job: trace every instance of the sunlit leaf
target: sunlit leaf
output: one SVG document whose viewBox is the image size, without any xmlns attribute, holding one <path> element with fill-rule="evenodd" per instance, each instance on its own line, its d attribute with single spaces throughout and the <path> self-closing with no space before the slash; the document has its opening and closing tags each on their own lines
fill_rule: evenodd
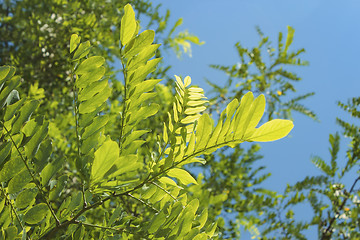
<svg viewBox="0 0 360 240">
<path fill-rule="evenodd" d="M 173 168 L 175 169 L 170 169 L 167 174 L 168 176 L 177 178 L 182 184 L 187 185 L 191 183 L 196 184 L 197 184 L 196 180 L 185 170 L 177 168 Z"/>
<path fill-rule="evenodd" d="M 274 119 L 264 124 L 255 130 L 254 134 L 253 134 L 247 139 L 245 140 L 250 141 L 265 142 L 278 140 L 288 135 L 289 133 L 292 129 L 294 125 L 293 124 L 291 120 Z"/>
<path fill-rule="evenodd" d="M 124 46 L 125 45 L 129 42 L 135 33 L 136 29 L 136 25 L 135 14 L 130 4 L 127 4 L 124 8 L 124 14 L 121 20 L 120 37 L 121 44 Z"/>
</svg>

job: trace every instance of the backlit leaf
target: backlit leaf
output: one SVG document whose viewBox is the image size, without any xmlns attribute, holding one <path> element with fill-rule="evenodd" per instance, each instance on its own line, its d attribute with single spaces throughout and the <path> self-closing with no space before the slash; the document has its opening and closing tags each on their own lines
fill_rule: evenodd
<svg viewBox="0 0 360 240">
<path fill-rule="evenodd" d="M 119 155 L 119 148 L 117 143 L 111 140 L 107 140 L 95 153 L 95 157 L 91 168 L 91 181 L 93 184 L 100 180 L 109 169 L 113 166 L 115 161 L 118 159 Z"/>
<path fill-rule="evenodd" d="M 120 37 L 121 44 L 124 46 L 129 42 L 135 33 L 136 29 L 136 25 L 135 14 L 130 4 L 127 4 L 124 8 L 124 14 L 121 20 Z"/>
<path fill-rule="evenodd" d="M 168 176 L 177 178 L 182 184 L 187 185 L 191 183 L 196 184 L 197 184 L 196 180 L 185 170 L 177 168 L 173 168 L 175 169 L 170 169 L 167 174 Z"/>
<path fill-rule="evenodd" d="M 293 124 L 291 120 L 274 119 L 264 124 L 255 130 L 254 134 L 253 134 L 247 139 L 244 140 L 248 141 L 252 141 L 263 142 L 274 141 L 282 138 L 288 135 L 288 134 L 292 129 L 294 125 Z"/>
</svg>

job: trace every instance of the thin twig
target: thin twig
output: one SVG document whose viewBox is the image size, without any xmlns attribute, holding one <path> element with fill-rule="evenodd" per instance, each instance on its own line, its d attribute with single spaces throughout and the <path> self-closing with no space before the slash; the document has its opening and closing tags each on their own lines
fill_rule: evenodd
<svg viewBox="0 0 360 240">
<path fill-rule="evenodd" d="M 154 211 L 158 213 L 161 212 L 155 208 L 141 199 L 137 198 L 129 193 L 126 195 L 140 202 L 150 208 Z"/>
<path fill-rule="evenodd" d="M 76 224 L 79 224 L 90 227 L 99 228 L 107 230 L 110 230 L 119 232 L 123 232 L 126 230 L 124 229 L 109 227 L 107 227 L 99 225 L 93 224 L 77 221 L 73 222 Z"/>
<path fill-rule="evenodd" d="M 176 201 L 178 201 L 176 197 L 175 197 L 168 191 L 156 183 L 154 182 L 149 182 L 165 192 L 166 193 Z"/>
</svg>

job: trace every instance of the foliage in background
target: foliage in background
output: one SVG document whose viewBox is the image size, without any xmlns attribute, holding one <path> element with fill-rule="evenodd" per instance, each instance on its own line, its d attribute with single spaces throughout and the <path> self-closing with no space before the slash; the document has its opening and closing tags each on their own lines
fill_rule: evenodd
<svg viewBox="0 0 360 240">
<path fill-rule="evenodd" d="M 147 30 L 140 33 L 133 9 L 128 3 L 124 8 L 120 29 L 120 55 L 123 77 L 123 96 L 116 101 L 108 102 L 112 91 L 106 71 L 104 57 L 91 55 L 91 41 L 83 41 L 79 35 L 71 34 L 68 62 L 73 101 L 69 113 L 59 114 L 62 125 L 36 110 L 39 106 L 40 100 L 21 98 L 17 89 L 21 78 L 15 74 L 15 68 L 11 66 L 0 67 L 1 143 L 0 155 L 1 163 L 0 177 L 1 187 L 0 220 L 2 237 L 6 239 L 48 239 L 59 238 L 82 239 L 205 239 L 216 237 L 217 222 L 208 221 L 208 206 L 205 201 L 198 201 L 205 196 L 194 197 L 188 189 L 189 185 L 198 183 L 189 172 L 184 169 L 184 165 L 194 163 L 205 163 L 200 156 L 210 154 L 224 146 L 233 147 L 246 141 L 264 142 L 277 140 L 286 136 L 293 127 L 292 121 L 277 119 L 269 121 L 257 128 L 265 109 L 265 96 L 260 94 L 256 99 L 250 91 L 239 101 L 235 99 L 229 103 L 214 126 L 214 122 L 205 111 L 207 101 L 201 88 L 191 86 L 191 78 L 187 77 L 183 80 L 176 75 L 176 95 L 173 99 L 167 119 L 161 119 L 163 130 L 148 135 L 155 136 L 157 145 L 152 145 L 152 140 L 146 141 L 147 134 L 156 129 L 145 129 L 141 122 L 158 113 L 160 105 L 153 102 L 156 94 L 153 89 L 162 80 L 147 78 L 156 68 L 161 59 L 154 56 L 160 44 L 154 44 L 155 31 Z M 118 132 L 105 130 L 113 127 L 118 124 Z M 112 111 L 113 107 L 121 111 Z"/>
</svg>

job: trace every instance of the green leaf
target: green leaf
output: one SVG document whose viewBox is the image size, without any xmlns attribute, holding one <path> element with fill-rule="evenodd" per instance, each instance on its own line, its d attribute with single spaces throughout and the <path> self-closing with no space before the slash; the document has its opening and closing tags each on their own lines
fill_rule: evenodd
<svg viewBox="0 0 360 240">
<path fill-rule="evenodd" d="M 0 182 L 6 182 L 22 170 L 25 166 L 21 158 L 19 157 L 14 157 L 16 158 L 11 158 L 10 160 L 6 162 L 0 172 Z"/>
<path fill-rule="evenodd" d="M 213 122 L 212 120 L 209 116 L 208 114 L 204 114 L 199 118 L 198 123 L 196 130 L 196 142 L 195 149 L 198 150 L 204 148 L 207 144 L 210 137 L 210 132 L 211 134 L 213 126 Z"/>
<path fill-rule="evenodd" d="M 64 188 L 66 183 L 69 178 L 68 175 L 64 174 L 58 178 L 55 186 L 51 191 L 49 195 L 49 199 L 50 201 L 54 201 L 55 200 L 61 196 L 61 193 Z"/>
<path fill-rule="evenodd" d="M 311 162 L 318 168 L 322 171 L 327 175 L 332 176 L 332 174 L 331 167 L 325 163 L 325 161 L 319 157 L 315 156 L 311 158 Z"/>
<path fill-rule="evenodd" d="M 5 238 L 4 239 L 12 240 L 16 239 L 18 231 L 17 227 L 15 226 L 11 226 L 4 229 L 5 234 Z"/>
<path fill-rule="evenodd" d="M 82 37 L 80 37 L 76 34 L 72 34 L 70 40 L 70 53 L 71 53 L 76 49 L 80 42 L 81 38 Z"/>
<path fill-rule="evenodd" d="M 131 40 L 134 35 L 136 31 L 136 23 L 135 14 L 130 4 L 127 4 L 124 8 L 124 15 L 121 20 L 120 37 L 121 45 L 124 46 Z"/>
<path fill-rule="evenodd" d="M 248 110 L 247 115 L 248 115 L 246 121 L 245 119 L 244 128 L 244 134 L 246 135 L 249 131 L 253 131 L 253 129 L 257 126 L 261 119 L 265 110 L 265 98 L 262 94 L 258 96 L 253 102 L 250 109 Z"/>
<path fill-rule="evenodd" d="M 80 44 L 78 48 L 75 52 L 73 58 L 74 61 L 82 58 L 86 56 L 90 51 L 90 46 L 91 46 L 89 41 L 87 41 L 85 42 Z"/>
<path fill-rule="evenodd" d="M 113 166 L 115 161 L 119 158 L 119 149 L 118 144 L 114 141 L 110 140 L 106 140 L 103 144 L 95 153 L 95 157 L 91 168 L 91 183 L 94 184 L 102 179 L 102 178 L 107 171 Z"/>
<path fill-rule="evenodd" d="M 95 110 L 105 102 L 111 94 L 111 90 L 107 85 L 104 90 L 96 95 L 90 99 L 86 101 L 80 103 L 79 109 L 79 113 L 82 114 L 89 113 Z"/>
<path fill-rule="evenodd" d="M 89 72 L 91 72 L 95 69 L 99 68 L 101 66 L 105 63 L 105 58 L 104 58 L 100 56 L 92 56 L 82 62 L 76 70 L 75 73 L 80 75 L 85 74 Z"/>
<path fill-rule="evenodd" d="M 8 187 L 8 192 L 9 194 L 13 194 L 18 192 L 24 188 L 32 179 L 31 176 L 26 168 L 25 168 L 11 179 L 9 182 Z"/>
<path fill-rule="evenodd" d="M 33 187 L 24 189 L 16 198 L 15 205 L 18 208 L 24 208 L 28 206 L 35 198 L 38 192 L 38 190 L 35 186 Z"/>
<path fill-rule="evenodd" d="M 240 135 L 241 138 L 245 133 L 246 128 L 245 124 L 248 113 L 252 105 L 254 97 L 252 92 L 249 92 L 245 94 L 241 99 L 240 105 L 236 112 L 235 119 L 235 135 Z"/>
<path fill-rule="evenodd" d="M 8 66 L 1 66 L 0 69 L 0 83 L 4 82 L 3 81 L 8 75 L 10 71 L 10 68 L 12 67 Z"/>
<path fill-rule="evenodd" d="M 200 228 L 204 227 L 208 217 L 208 210 L 209 209 L 205 208 L 200 215 L 199 215 L 197 220 L 198 220 L 200 224 L 199 228 L 202 229 Z"/>
<path fill-rule="evenodd" d="M 140 34 L 135 38 L 134 38 L 129 42 L 125 48 L 125 52 L 124 57 L 129 59 L 137 54 L 145 48 L 153 43 L 155 35 L 155 32 L 152 30 L 146 30 Z"/>
<path fill-rule="evenodd" d="M 129 72 L 130 76 L 130 79 L 129 84 L 137 84 L 143 81 L 151 72 L 155 71 L 157 65 L 161 60 L 161 58 L 157 58 L 150 60 L 146 63 L 147 64 L 136 69 L 136 71 Z"/>
<path fill-rule="evenodd" d="M 12 130 L 11 131 L 13 134 L 18 132 L 23 124 L 27 121 L 33 112 L 38 107 L 39 103 L 38 101 L 34 100 L 33 101 L 27 102 L 20 110 L 20 114 L 12 126 Z"/>
<path fill-rule="evenodd" d="M 52 152 L 52 143 L 50 139 L 47 139 L 41 143 L 40 147 L 35 156 L 35 160 L 34 158 L 33 160 L 35 167 L 35 172 L 39 173 L 40 172 L 41 172 L 48 162 L 48 160 Z"/>
<path fill-rule="evenodd" d="M 255 131 L 251 136 L 244 140 L 249 141 L 266 142 L 270 141 L 274 141 L 282 138 L 288 135 L 288 133 L 292 130 L 293 126 L 294 126 L 292 121 L 288 120 L 278 119 L 274 119 L 264 124 L 255 130 Z"/>
<path fill-rule="evenodd" d="M 125 142 L 124 140 L 123 147 L 125 148 L 129 145 L 135 140 L 136 140 L 141 136 L 144 134 L 149 132 L 149 130 L 136 130 L 138 131 L 134 131 L 130 133 L 130 134 L 125 137 Z"/>
<path fill-rule="evenodd" d="M 163 210 L 159 213 L 155 214 L 155 218 L 154 216 L 153 219 L 148 229 L 148 232 L 151 234 L 155 233 L 165 221 L 166 219 L 166 215 Z"/>
<path fill-rule="evenodd" d="M 82 135 L 82 139 L 84 139 L 88 138 L 88 137 L 96 132 L 100 131 L 107 123 L 109 119 L 109 116 L 107 115 L 103 115 L 105 116 L 98 116 L 94 118 L 92 123 L 87 127 L 86 127 L 84 132 Z"/>
<path fill-rule="evenodd" d="M 79 191 L 73 195 L 71 199 L 72 199 L 68 207 L 67 206 L 67 211 L 70 211 L 71 212 L 75 210 L 84 207 L 82 206 L 83 200 L 83 195 L 81 191 Z"/>
<path fill-rule="evenodd" d="M 88 100 L 94 96 L 95 95 L 103 91 L 108 85 L 108 80 L 106 79 L 107 80 L 98 81 L 91 83 L 85 88 L 81 91 L 79 95 L 78 100 L 82 102 Z"/>
<path fill-rule="evenodd" d="M 167 174 L 168 176 L 177 178 L 182 184 L 187 185 L 191 183 L 196 184 L 197 184 L 196 180 L 185 170 L 177 168 L 172 168 L 174 169 L 170 169 Z"/>
<path fill-rule="evenodd" d="M 10 154 L 11 150 L 12 143 L 10 142 L 5 142 L 0 145 L 0 167 L 2 164 L 6 159 L 9 154 Z"/>
<path fill-rule="evenodd" d="M 216 223 L 212 223 L 211 226 L 210 224 L 206 230 L 206 233 L 210 238 L 213 237 L 214 234 L 217 227 L 217 222 L 214 222 Z"/>
<path fill-rule="evenodd" d="M 155 55 L 155 51 L 159 48 L 160 44 L 154 44 L 146 47 L 136 56 L 133 58 L 131 60 L 128 65 L 128 71 L 130 71 L 134 70 L 140 66 L 144 65 L 149 59 Z"/>
<path fill-rule="evenodd" d="M 11 104 L 13 105 L 8 105 L 5 110 L 4 121 L 7 121 L 11 119 L 22 105 L 25 102 L 26 98 L 23 98 L 21 99 L 15 103 Z"/>
<path fill-rule="evenodd" d="M 284 52 L 287 53 L 289 47 L 292 43 L 294 35 L 295 30 L 290 26 L 287 26 L 288 31 L 285 47 Z"/>
<path fill-rule="evenodd" d="M 144 93 L 140 95 L 141 96 L 137 98 L 132 100 L 129 105 L 129 109 L 133 109 L 140 105 L 141 104 L 149 100 L 150 99 L 151 99 L 157 95 L 158 94 L 154 92 L 150 92 L 148 93 Z"/>
<path fill-rule="evenodd" d="M 11 78 L 11 79 L 5 87 L 0 93 L 0 106 L 3 107 L 6 100 L 9 94 L 20 84 L 20 80 L 21 80 L 20 76 L 15 76 Z"/>
<path fill-rule="evenodd" d="M 122 206 L 120 205 L 118 205 L 112 214 L 109 220 L 109 221 L 108 225 L 111 226 L 120 215 L 122 211 Z"/>
<path fill-rule="evenodd" d="M 41 184 L 44 186 L 46 186 L 50 180 L 54 175 L 56 173 L 60 170 L 62 166 L 63 160 L 62 158 L 59 158 L 54 161 L 47 164 L 41 172 L 40 177 L 41 175 Z"/>
<path fill-rule="evenodd" d="M 34 157 L 39 148 L 39 147 L 41 143 L 45 138 L 47 136 L 49 123 L 47 122 L 45 122 L 41 127 L 37 126 L 37 132 L 32 136 L 30 140 L 25 146 L 25 153 L 28 158 L 30 158 Z"/>
<path fill-rule="evenodd" d="M 149 91 L 153 90 L 154 86 L 160 82 L 162 80 L 160 79 L 149 79 L 151 80 L 147 80 L 135 85 L 135 86 L 130 88 L 130 98 L 138 98 L 139 95 Z"/>
<path fill-rule="evenodd" d="M 99 80 L 104 76 L 105 72 L 105 67 L 101 66 L 101 67 L 94 69 L 90 72 L 88 72 L 84 74 L 79 78 L 76 79 L 76 81 L 75 85 L 79 88 L 84 88 L 91 84 L 91 83 L 95 82 Z M 96 90 L 95 88 L 94 90 Z"/>
<path fill-rule="evenodd" d="M 201 112 L 207 109 L 206 108 L 205 106 L 201 106 L 199 107 L 192 108 L 188 108 L 185 110 L 185 114 L 189 115 L 194 114 L 200 113 Z"/>
<path fill-rule="evenodd" d="M 137 155 L 133 154 L 125 155 L 125 153 L 121 153 L 124 154 L 124 155 L 118 158 L 114 163 L 114 164 L 113 168 L 109 171 L 105 173 L 104 177 L 111 178 L 115 177 L 119 177 L 120 175 L 129 173 L 133 171 L 135 171 L 141 168 L 142 164 L 136 160 L 138 159 Z"/>
<path fill-rule="evenodd" d="M 192 115 L 188 116 L 181 120 L 181 123 L 186 124 L 193 123 L 201 117 L 201 115 L 199 114 L 195 114 L 197 115 Z"/>
<path fill-rule="evenodd" d="M 144 106 L 139 109 L 136 109 L 135 112 L 131 112 L 129 113 L 130 117 L 128 121 L 127 122 L 128 125 L 133 124 L 135 123 L 133 122 L 139 122 L 137 121 L 143 120 L 151 116 L 155 115 L 158 111 L 160 106 L 157 104 L 154 103 L 148 106 Z"/>
<path fill-rule="evenodd" d="M 193 240 L 199 233 L 199 229 L 197 228 L 193 228 L 189 231 L 191 232 L 189 232 L 185 235 L 184 240 Z"/>
<path fill-rule="evenodd" d="M 37 205 L 36 205 L 26 212 L 23 219 L 26 223 L 31 224 L 31 225 L 36 224 L 40 222 L 44 219 L 47 214 L 49 209 L 45 203 L 41 203 Z"/>
</svg>

